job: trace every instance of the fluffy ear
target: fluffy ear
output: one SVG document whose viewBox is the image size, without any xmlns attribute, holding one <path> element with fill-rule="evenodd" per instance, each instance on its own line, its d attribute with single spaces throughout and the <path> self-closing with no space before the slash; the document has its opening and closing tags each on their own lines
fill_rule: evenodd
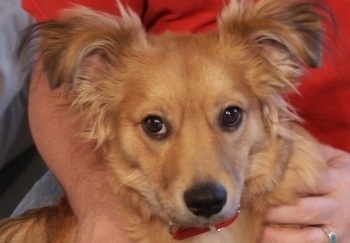
<svg viewBox="0 0 350 243">
<path fill-rule="evenodd" d="M 80 71 L 87 71 L 87 73 L 93 73 L 86 69 L 80 70 L 86 58 L 95 55 L 100 56 L 99 68 L 101 68 L 101 64 L 107 64 L 114 63 L 125 49 L 130 48 L 135 42 L 139 43 L 145 40 L 145 33 L 139 18 L 135 13 L 125 8 L 119 4 L 121 16 L 119 17 L 100 12 L 97 12 L 81 6 L 71 9 L 62 12 L 62 16 L 57 20 L 40 23 L 32 26 L 26 31 L 20 43 L 20 50 L 27 46 L 31 39 L 38 39 L 37 49 L 39 56 L 43 63 L 44 69 L 47 73 L 51 88 L 55 89 L 65 82 L 74 84 L 77 74 L 86 75 Z M 95 61 L 89 64 L 97 64 Z"/>
<path fill-rule="evenodd" d="M 295 87 L 303 73 L 305 65 L 311 67 L 319 67 L 322 63 L 322 49 L 324 40 L 323 20 L 332 20 L 330 12 L 320 1 L 308 0 L 232 0 L 223 11 L 219 20 L 219 37 L 226 43 L 234 43 L 234 45 L 242 45 L 256 53 L 255 57 L 248 63 L 251 68 L 249 80 L 251 88 L 260 101 L 265 122 L 272 134 L 288 134 L 288 129 L 284 129 L 282 123 L 287 120 L 300 120 L 288 103 L 283 98 L 281 94 L 295 89 Z"/>
<path fill-rule="evenodd" d="M 261 53 L 276 67 L 294 74 L 297 76 L 301 76 L 300 64 L 305 64 L 311 67 L 319 67 L 322 62 L 323 30 L 321 13 L 327 9 L 318 2 L 310 0 L 266 0 L 254 1 L 250 0 L 244 1 L 236 0 L 232 0 L 228 6 L 223 10 L 219 22 L 221 34 L 227 34 L 232 35 L 250 43 L 260 48 Z"/>
<path fill-rule="evenodd" d="M 83 7 L 78 7 L 64 12 L 61 19 L 37 24 L 29 28 L 23 38 L 20 48 L 25 48 L 32 39 L 38 39 L 37 49 L 40 60 L 47 75 L 52 89 L 65 85 L 65 89 L 70 90 L 72 99 L 71 108 L 74 112 L 78 112 L 82 118 L 82 130 L 79 135 L 88 140 L 96 140 L 98 146 L 113 136 L 111 127 L 112 121 L 111 114 L 114 110 L 118 99 L 118 77 L 111 78 L 111 70 L 117 70 L 118 66 L 125 55 L 131 49 L 142 46 L 146 43 L 146 35 L 140 20 L 136 14 L 120 6 L 121 18 L 103 13 L 99 13 Z"/>
</svg>

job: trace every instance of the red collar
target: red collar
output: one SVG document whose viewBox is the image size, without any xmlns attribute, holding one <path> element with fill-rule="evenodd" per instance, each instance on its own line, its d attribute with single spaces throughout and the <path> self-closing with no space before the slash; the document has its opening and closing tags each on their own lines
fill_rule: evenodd
<svg viewBox="0 0 350 243">
<path fill-rule="evenodd" d="M 174 232 L 172 232 L 172 228 L 170 225 L 169 230 L 175 240 L 181 240 L 189 238 L 206 232 L 213 231 L 219 231 L 233 223 L 237 218 L 240 211 L 239 209 L 234 216 L 225 221 L 212 226 L 202 228 L 198 228 L 194 227 L 184 228 L 180 227 L 179 229 Z"/>
</svg>

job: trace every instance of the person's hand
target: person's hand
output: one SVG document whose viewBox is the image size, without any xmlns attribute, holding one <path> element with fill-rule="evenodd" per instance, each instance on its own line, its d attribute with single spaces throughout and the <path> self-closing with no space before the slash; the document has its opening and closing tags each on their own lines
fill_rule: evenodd
<svg viewBox="0 0 350 243">
<path fill-rule="evenodd" d="M 71 206 L 78 220 L 78 243 L 109 242 L 129 242 L 123 229 L 116 208 L 119 199 L 110 187 L 106 165 L 103 163 L 102 156 L 99 150 L 94 150 L 96 144 L 81 142 L 77 137 L 77 132 L 81 123 L 80 118 L 68 111 L 67 99 L 59 96 L 60 90 L 51 91 L 48 82 L 47 77 L 43 71 L 40 62 L 36 62 L 32 74 L 29 101 L 29 117 L 31 130 L 38 149 L 44 160 L 62 185 L 69 200 Z"/>
<path fill-rule="evenodd" d="M 329 238 L 321 228 L 335 232 L 337 237 L 337 243 L 347 243 L 350 239 L 350 154 L 346 152 L 332 148 L 328 146 L 323 146 L 324 150 L 328 160 L 329 169 L 325 172 L 319 185 L 317 195 L 310 195 L 309 192 L 303 192 L 306 196 L 300 199 L 296 205 L 284 205 L 272 207 L 268 210 L 260 243 L 293 243 L 302 242 L 309 243 L 313 242 L 318 243 L 329 243 Z"/>
</svg>

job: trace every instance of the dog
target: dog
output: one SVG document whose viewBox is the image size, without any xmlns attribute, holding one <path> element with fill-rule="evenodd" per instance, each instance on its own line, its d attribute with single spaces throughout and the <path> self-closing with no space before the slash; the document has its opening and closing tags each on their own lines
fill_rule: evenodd
<svg viewBox="0 0 350 243">
<path fill-rule="evenodd" d="M 87 141 L 94 141 L 104 155 L 104 160 L 110 171 L 110 181 L 114 191 L 123 201 L 116 205 L 128 236 L 136 242 L 256 242 L 261 235 L 262 223 L 267 207 L 279 204 L 294 204 L 297 200 L 299 187 L 315 190 L 321 174 L 327 167 L 318 142 L 300 126 L 300 119 L 285 98 L 288 93 L 295 91 L 307 67 L 318 67 L 322 64 L 324 6 L 312 1 L 295 1 L 261 0 L 257 2 L 232 0 L 218 17 L 218 30 L 197 34 L 177 34 L 169 32 L 158 35 L 146 33 L 138 16 L 131 10 L 119 4 L 121 15 L 118 17 L 81 7 L 65 11 L 60 19 L 37 24 L 29 28 L 22 39 L 22 47 L 37 36 L 39 57 L 52 89 L 65 87 L 69 95 L 70 111 L 80 114 L 82 122 L 79 137 Z M 0 242 L 74 242 L 77 230 L 76 218 L 64 197 L 58 205 L 32 210 L 17 218 L 2 220 L 0 224 Z"/>
</svg>

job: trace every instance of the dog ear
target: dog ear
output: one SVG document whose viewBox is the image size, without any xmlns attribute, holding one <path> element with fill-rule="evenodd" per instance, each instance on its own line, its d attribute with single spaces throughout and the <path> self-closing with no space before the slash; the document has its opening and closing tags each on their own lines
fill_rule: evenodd
<svg viewBox="0 0 350 243">
<path fill-rule="evenodd" d="M 97 12 L 81 6 L 71 9 L 64 10 L 61 17 L 57 20 L 39 23 L 28 28 L 24 35 L 22 36 L 19 47 L 19 52 L 26 48 L 28 44 L 34 39 L 38 39 L 37 50 L 40 58 L 43 63 L 44 70 L 47 74 L 52 89 L 58 88 L 64 83 L 72 83 L 73 85 L 78 73 L 84 75 L 81 71 L 86 71 L 86 64 L 84 70 L 80 70 L 86 58 L 97 54 L 104 65 L 112 63 L 118 59 L 118 53 L 131 46 L 138 40 L 139 43 L 145 33 L 140 20 L 137 14 L 119 4 L 121 16 L 119 17 L 101 12 Z"/>
<path fill-rule="evenodd" d="M 79 7 L 65 11 L 60 19 L 42 23 L 30 27 L 22 39 L 22 50 L 33 39 L 38 39 L 38 56 L 43 65 L 44 70 L 48 78 L 51 88 L 55 89 L 63 85 L 70 93 L 71 109 L 82 116 L 82 129 L 78 135 L 84 139 L 97 141 L 97 146 L 101 145 L 107 139 L 113 136 L 111 126 L 112 121 L 111 114 L 115 108 L 118 97 L 117 91 L 119 90 L 117 72 L 124 56 L 131 49 L 146 43 L 146 35 L 139 18 L 135 13 L 119 5 L 121 16 L 119 17 L 99 12 L 96 12 L 84 7 Z M 111 78 L 111 70 L 115 72 Z"/>
<path fill-rule="evenodd" d="M 228 34 L 251 44 L 276 67 L 292 76 L 293 78 L 298 79 L 302 73 L 302 64 L 312 67 L 319 67 L 322 63 L 323 30 L 322 23 L 322 12 L 327 9 L 317 1 L 290 0 L 286 1 L 272 0 L 262 0 L 255 2 L 249 0 L 247 1 L 232 0 L 228 6 L 223 11 L 219 20 L 220 34 L 224 35 Z"/>
<path fill-rule="evenodd" d="M 294 90 L 304 72 L 304 66 L 319 67 L 322 63 L 322 50 L 324 39 L 324 31 L 323 26 L 324 20 L 333 20 L 330 11 L 320 1 L 308 0 L 269 0 L 249 1 L 232 0 L 223 11 L 219 20 L 219 38 L 226 43 L 234 43 L 252 50 L 258 59 L 250 59 L 247 55 L 247 61 L 254 60 L 248 63 L 252 70 L 249 73 L 249 84 L 260 102 L 264 121 L 272 134 L 288 134 L 288 129 L 283 128 L 282 121 L 301 120 L 285 100 L 281 94 Z"/>
</svg>

